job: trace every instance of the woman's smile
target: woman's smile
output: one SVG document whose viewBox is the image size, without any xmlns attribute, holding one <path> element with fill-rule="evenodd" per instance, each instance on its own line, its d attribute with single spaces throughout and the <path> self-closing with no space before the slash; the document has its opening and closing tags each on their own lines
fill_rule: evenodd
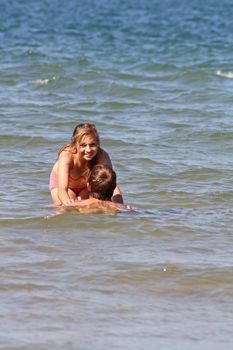
<svg viewBox="0 0 233 350">
<path fill-rule="evenodd" d="M 85 160 L 90 160 L 96 155 L 98 150 L 98 146 L 96 140 L 91 136 L 84 136 L 82 140 L 82 141 L 79 146 L 80 150 L 80 154 L 82 155 Z"/>
</svg>

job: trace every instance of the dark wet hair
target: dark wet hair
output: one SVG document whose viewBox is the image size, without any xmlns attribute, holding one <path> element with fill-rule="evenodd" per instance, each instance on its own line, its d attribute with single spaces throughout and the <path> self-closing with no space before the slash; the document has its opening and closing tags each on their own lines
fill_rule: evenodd
<svg viewBox="0 0 233 350">
<path fill-rule="evenodd" d="M 113 193 L 114 190 L 116 186 L 116 174 L 114 170 L 112 170 L 109 166 L 103 165 L 95 165 L 92 170 L 90 176 L 89 181 L 91 189 L 91 195 L 95 198 L 102 200 L 111 200 Z"/>
</svg>

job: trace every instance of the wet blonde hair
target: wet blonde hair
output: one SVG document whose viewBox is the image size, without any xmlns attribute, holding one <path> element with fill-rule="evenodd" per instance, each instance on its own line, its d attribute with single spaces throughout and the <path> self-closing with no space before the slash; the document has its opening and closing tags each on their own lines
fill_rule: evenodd
<svg viewBox="0 0 233 350">
<path fill-rule="evenodd" d="M 116 186 L 116 175 L 115 171 L 110 168 L 109 166 L 103 165 L 95 165 L 92 170 L 90 176 L 89 180 L 91 192 L 92 197 L 102 200 L 111 200 L 112 195 L 114 190 Z"/>
<path fill-rule="evenodd" d="M 96 128 L 94 124 L 86 123 L 82 123 L 77 125 L 75 127 L 72 135 L 70 144 L 65 145 L 59 150 L 58 155 L 59 156 L 62 151 L 67 150 L 68 147 L 71 153 L 78 153 L 79 151 L 79 146 L 83 137 L 86 136 L 90 136 L 94 138 L 95 138 L 98 149 L 100 146 L 100 141 L 98 133 Z"/>
</svg>

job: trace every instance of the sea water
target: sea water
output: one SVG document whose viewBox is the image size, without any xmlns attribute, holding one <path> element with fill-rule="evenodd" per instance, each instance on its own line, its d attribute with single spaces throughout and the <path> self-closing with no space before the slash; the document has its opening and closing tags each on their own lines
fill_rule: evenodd
<svg viewBox="0 0 233 350">
<path fill-rule="evenodd" d="M 68 0 L 64 2 L 57 0 L 0 0 L 0 143 L 1 147 L 0 168 L 0 223 L 1 229 L 0 252 L 0 349 L 129 350 L 162 349 L 232 349 L 233 309 L 233 182 L 232 178 L 233 160 L 233 70 L 232 1 L 198 0 Z M 95 123 L 99 132 L 102 146 L 110 155 L 125 202 L 135 208 L 134 213 L 120 212 L 115 215 L 94 214 L 86 215 L 73 212 L 57 215 L 52 206 L 48 187 L 50 171 L 61 146 L 69 142 L 74 126 L 82 122 Z"/>
</svg>

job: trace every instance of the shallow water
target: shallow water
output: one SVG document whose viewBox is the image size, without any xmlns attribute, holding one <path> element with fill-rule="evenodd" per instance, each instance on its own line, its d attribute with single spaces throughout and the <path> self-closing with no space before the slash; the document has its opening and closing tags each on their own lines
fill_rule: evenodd
<svg viewBox="0 0 233 350">
<path fill-rule="evenodd" d="M 1 228 L 0 261 L 1 270 L 0 297 L 1 322 L 0 333 L 0 349 L 110 349 L 193 349 L 230 349 L 232 345 L 233 308 L 232 209 L 233 199 L 232 162 L 233 138 L 232 107 L 232 20 L 233 8 L 231 2 L 201 1 L 121 1 L 69 1 L 61 8 L 59 1 L 4 1 L 0 4 L 0 118 L 1 128 L 0 139 L 1 155 L 0 224 Z M 52 207 L 48 186 L 50 171 L 60 146 L 69 141 L 74 125 L 85 121 L 95 123 L 99 131 L 102 146 L 110 154 L 125 201 L 135 207 L 134 213 L 120 212 L 115 215 L 98 214 L 84 215 L 74 212 L 57 215 Z"/>
</svg>

